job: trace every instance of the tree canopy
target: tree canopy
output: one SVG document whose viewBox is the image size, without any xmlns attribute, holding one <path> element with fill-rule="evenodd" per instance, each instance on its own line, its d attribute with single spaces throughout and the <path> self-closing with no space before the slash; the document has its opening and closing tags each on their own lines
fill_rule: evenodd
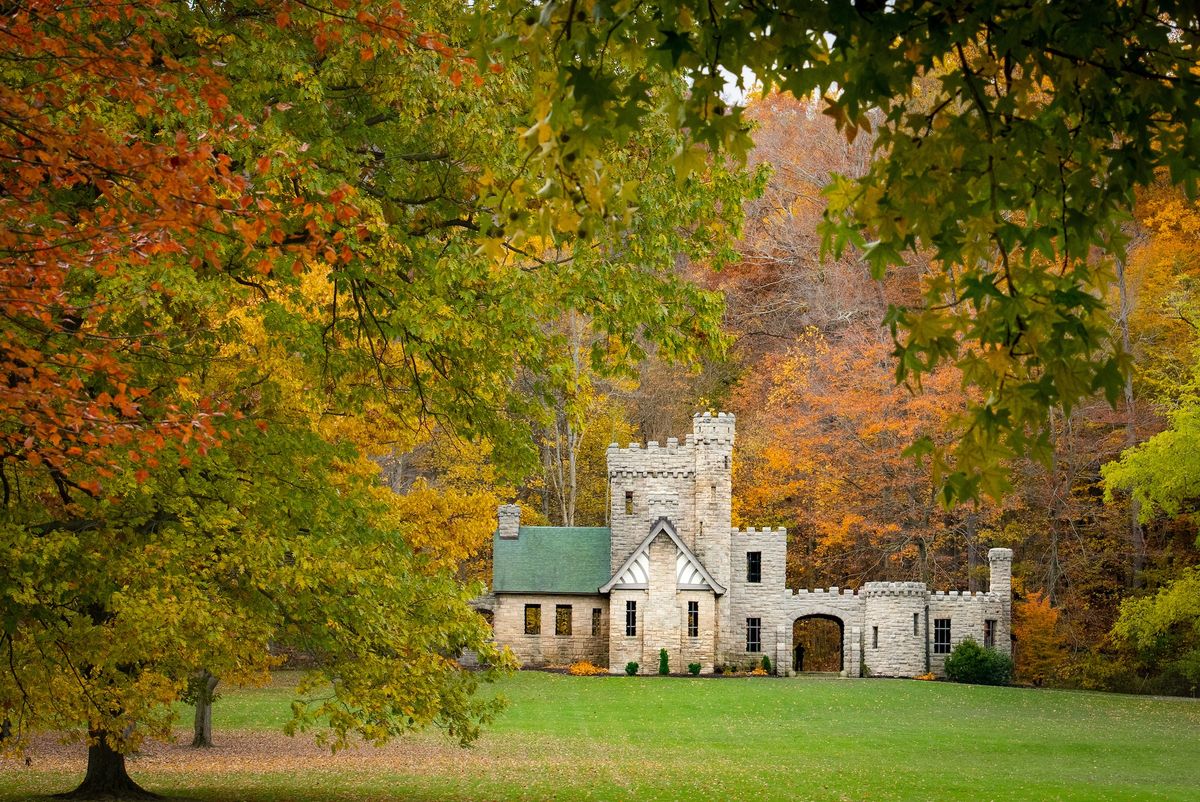
<svg viewBox="0 0 1200 802">
<path fill-rule="evenodd" d="M 895 2 L 748 3 L 741 0 L 660 0 L 656 2 L 568 0 L 534 7 L 522 2 L 500 3 L 512 15 L 511 33 L 480 51 L 527 54 L 541 88 L 534 124 L 547 145 L 536 156 L 555 168 L 544 194 L 561 201 L 580 188 L 600 195 L 581 227 L 624 206 L 624 184 L 604 170 L 601 153 L 636 133 L 642 120 L 663 110 L 688 139 L 676 154 L 677 170 L 703 165 L 706 150 L 744 156 L 751 143 L 741 103 L 729 99 L 730 87 L 784 88 L 798 97 L 816 95 L 847 137 L 871 131 L 879 155 L 864 176 L 836 180 L 829 189 L 824 234 L 826 249 L 835 254 L 854 247 L 878 277 L 914 258 L 930 259 L 937 268 L 926 280 L 921 302 L 892 306 L 885 318 L 894 333 L 897 379 L 915 385 L 942 364 L 955 364 L 976 397 L 959 422 L 953 446 L 920 439 L 912 453 L 931 457 L 935 479 L 946 502 L 1007 492 L 1005 461 L 1019 454 L 1051 455 L 1049 410 L 1069 409 L 1097 391 L 1116 401 L 1128 362 L 1111 330 L 1101 296 L 1112 277 L 1112 259 L 1122 257 L 1135 189 L 1161 174 L 1192 192 L 1200 171 L 1200 77 L 1195 70 L 1200 19 L 1191 3 Z M 665 97 L 648 89 L 661 74 L 683 77 Z"/>
<path fill-rule="evenodd" d="M 500 465 L 515 473 L 537 464 L 532 432 L 549 402 L 574 392 L 574 355 L 554 323 L 568 309 L 584 316 L 598 333 L 585 356 L 598 375 L 626 375 L 646 348 L 687 361 L 720 344 L 719 302 L 677 275 L 675 256 L 725 260 L 751 179 L 721 166 L 681 182 L 668 173 L 679 135 L 659 117 L 610 154 L 612 172 L 630 177 L 629 200 L 647 211 L 581 232 L 565 209 L 538 200 L 548 172 L 518 136 L 532 75 L 522 66 L 468 57 L 469 15 L 451 0 L 407 7 L 391 2 L 102 2 L 76 6 L 34 1 L 9 10 L 0 51 L 0 283 L 0 371 L 8 384 L 0 402 L 0 621 L 5 670 L 0 673 L 0 716 L 15 729 L 3 748 L 20 747 L 33 728 L 86 731 L 97 766 L 168 730 L 174 701 L 195 671 L 248 681 L 263 677 L 280 645 L 298 647 L 319 659 L 292 726 L 315 729 L 335 747 L 355 736 L 376 741 L 435 724 L 467 743 L 498 707 L 472 690 L 511 662 L 486 641 L 487 625 L 465 604 L 477 587 L 459 584 L 454 569 L 485 544 L 492 511 L 469 493 L 420 486 L 399 498 L 381 484 L 372 455 L 419 445 L 435 428 L 453 438 L 487 437 Z M 455 660 L 466 649 L 477 650 L 488 670 L 469 674 Z M 81 790 L 106 791 L 100 771 Z"/>
</svg>

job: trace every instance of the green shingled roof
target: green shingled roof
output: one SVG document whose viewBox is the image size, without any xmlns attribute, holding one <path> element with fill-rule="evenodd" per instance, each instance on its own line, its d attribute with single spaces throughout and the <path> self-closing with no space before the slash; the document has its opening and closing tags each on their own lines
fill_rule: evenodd
<svg viewBox="0 0 1200 802">
<path fill-rule="evenodd" d="M 517 539 L 502 539 L 494 535 L 493 592 L 594 593 L 610 579 L 610 529 L 606 527 L 571 527 L 521 526 Z"/>
</svg>

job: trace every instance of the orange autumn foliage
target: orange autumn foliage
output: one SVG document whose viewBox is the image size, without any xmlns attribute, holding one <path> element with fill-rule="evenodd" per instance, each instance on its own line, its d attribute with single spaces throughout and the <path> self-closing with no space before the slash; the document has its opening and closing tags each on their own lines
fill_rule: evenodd
<svg viewBox="0 0 1200 802">
<path fill-rule="evenodd" d="M 98 0 L 81 5 L 30 0 L 5 11 L 0 57 L 12 67 L 0 89 L 0 336 L 0 373 L 6 384 L 0 399 L 0 461 L 48 470 L 64 502 L 72 488 L 95 494 L 104 478 L 131 461 L 154 469 L 161 449 L 198 442 L 201 451 L 229 435 L 219 430 L 222 418 L 237 417 L 236 403 L 221 394 L 196 395 L 180 376 L 215 324 L 205 314 L 217 285 L 227 305 L 253 289 L 262 295 L 318 262 L 345 264 L 358 260 L 371 235 L 363 226 L 350 182 L 314 191 L 296 180 L 320 168 L 308 145 L 285 150 L 267 135 L 266 119 L 287 109 L 282 103 L 249 120 L 234 103 L 225 61 L 226 39 L 193 17 L 199 9 L 162 0 Z M 440 34 L 418 32 L 399 3 L 342 2 L 336 15 L 324 14 L 306 4 L 253 2 L 237 15 L 310 42 L 319 51 L 350 35 L 394 55 L 422 51 L 446 62 L 465 63 Z M 9 493 L 9 473 L 0 471 L 5 499 Z"/>
<path fill-rule="evenodd" d="M 1018 681 L 1040 686 L 1061 677 L 1061 671 L 1066 659 L 1065 641 L 1059 629 L 1059 610 L 1051 605 L 1047 594 L 1035 590 L 1013 604 L 1013 634 L 1016 640 L 1014 645 L 1015 675 Z"/>
</svg>

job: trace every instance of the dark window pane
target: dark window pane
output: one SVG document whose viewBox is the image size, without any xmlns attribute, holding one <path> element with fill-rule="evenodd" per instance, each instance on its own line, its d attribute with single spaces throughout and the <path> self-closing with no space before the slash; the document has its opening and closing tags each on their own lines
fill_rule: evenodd
<svg viewBox="0 0 1200 802">
<path fill-rule="evenodd" d="M 747 618 L 747 652 L 761 652 L 762 648 L 761 637 L 761 618 Z"/>
<path fill-rule="evenodd" d="M 699 606 L 697 601 L 688 601 L 687 619 L 688 637 L 698 637 L 699 623 Z"/>
<path fill-rule="evenodd" d="M 601 633 L 601 618 L 602 612 L 600 608 L 593 608 L 592 613 L 592 619 L 591 634 L 598 637 Z"/>
<path fill-rule="evenodd" d="M 934 619 L 934 646 L 933 650 L 935 654 L 949 654 L 951 650 L 950 648 L 951 638 L 951 619 Z"/>
<path fill-rule="evenodd" d="M 754 551 L 746 553 L 747 563 L 747 568 L 746 581 L 750 583 L 761 583 L 761 552 Z"/>
<path fill-rule="evenodd" d="M 571 620 L 572 612 L 572 607 L 569 605 L 556 605 L 555 614 L 555 634 L 568 636 L 572 634 L 572 624 Z"/>
<path fill-rule="evenodd" d="M 626 600 L 626 635 L 631 637 L 637 635 L 637 616 L 636 609 L 637 605 L 636 601 L 630 600 Z"/>
<path fill-rule="evenodd" d="M 541 609 L 540 605 L 530 605 L 525 605 L 524 624 L 524 630 L 525 634 L 530 635 L 540 634 L 541 616 Z"/>
</svg>

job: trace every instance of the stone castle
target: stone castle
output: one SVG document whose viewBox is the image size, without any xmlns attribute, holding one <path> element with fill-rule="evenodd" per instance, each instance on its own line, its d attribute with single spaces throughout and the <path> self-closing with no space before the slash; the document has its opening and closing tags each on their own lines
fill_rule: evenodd
<svg viewBox="0 0 1200 802">
<path fill-rule="evenodd" d="M 642 673 L 657 672 L 660 649 L 667 649 L 672 672 L 698 662 L 706 673 L 716 665 L 759 663 L 765 654 L 781 674 L 806 670 L 798 624 L 812 620 L 834 628 L 833 647 L 841 646 L 835 667 L 844 675 L 913 676 L 929 672 L 941 674 L 945 656 L 966 637 L 1011 654 L 1011 549 L 990 549 L 990 590 L 984 593 L 934 592 L 919 582 L 868 582 L 856 591 L 839 589 L 791 591 L 785 587 L 786 530 L 782 529 L 736 529 L 731 527 L 731 463 L 736 421 L 733 415 L 704 413 L 694 416 L 693 431 L 685 440 L 607 448 L 610 527 L 521 527 L 519 506 L 501 506 L 494 547 L 492 611 L 495 637 L 529 667 L 587 660 L 621 674 L 628 662 L 637 662 Z"/>
</svg>

